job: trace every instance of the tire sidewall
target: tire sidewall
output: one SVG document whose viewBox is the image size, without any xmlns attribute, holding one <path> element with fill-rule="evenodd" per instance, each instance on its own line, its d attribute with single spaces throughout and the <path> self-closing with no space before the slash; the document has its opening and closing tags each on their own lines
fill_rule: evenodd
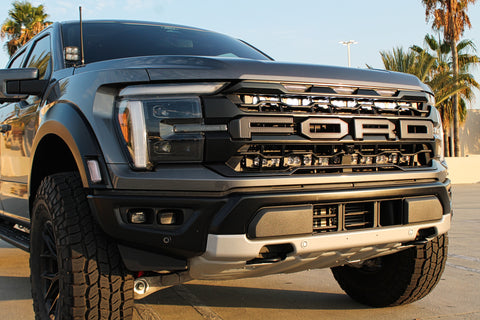
<svg viewBox="0 0 480 320">
<path fill-rule="evenodd" d="M 41 255 L 45 245 L 42 237 L 43 231 L 47 223 L 51 222 L 55 237 L 55 243 L 57 251 L 57 265 L 60 273 L 61 271 L 61 258 L 58 243 L 56 226 L 54 217 L 51 212 L 51 209 L 41 195 L 37 195 L 32 212 L 32 223 L 30 239 L 30 259 L 31 279 L 32 295 L 34 303 L 34 308 L 37 319 L 45 320 L 49 319 L 48 312 L 45 307 L 44 290 L 45 290 L 43 282 L 41 278 Z M 59 284 L 60 295 L 58 303 L 61 311 L 62 297 L 65 295 L 61 293 L 62 287 L 62 278 L 60 277 Z"/>
</svg>

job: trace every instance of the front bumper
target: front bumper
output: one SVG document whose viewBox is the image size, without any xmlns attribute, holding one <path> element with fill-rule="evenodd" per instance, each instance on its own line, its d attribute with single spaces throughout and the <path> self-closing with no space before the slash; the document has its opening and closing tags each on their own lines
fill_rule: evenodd
<svg viewBox="0 0 480 320">
<path fill-rule="evenodd" d="M 244 235 L 209 235 L 206 251 L 203 255 L 190 260 L 190 267 L 189 274 L 192 279 L 221 280 L 263 276 L 269 274 L 298 272 L 309 269 L 332 267 L 357 262 L 392 253 L 405 249 L 413 245 L 423 230 L 430 230 L 429 236 L 434 237 L 445 233 L 449 230 L 451 221 L 451 214 L 446 214 L 440 221 L 395 227 L 329 234 L 324 234 L 315 236 L 293 237 L 280 239 L 250 240 Z M 289 245 L 294 249 L 286 258 L 281 261 L 270 263 L 259 261 L 259 263 L 251 263 L 263 248 L 278 245 Z"/>
<path fill-rule="evenodd" d="M 209 253 L 212 237 L 243 239 L 248 232 L 248 228 L 257 213 L 263 208 L 277 206 L 287 207 L 308 204 L 315 205 L 334 202 L 373 201 L 380 199 L 393 199 L 428 196 L 437 198 L 442 207 L 444 217 L 452 212 L 449 191 L 450 181 L 438 182 L 431 178 L 405 181 L 356 183 L 310 186 L 287 191 L 285 187 L 279 191 L 274 187 L 261 190 L 244 190 L 218 194 L 194 192 L 177 194 L 173 192 L 151 191 L 130 191 L 94 190 L 88 198 L 92 210 L 103 230 L 125 248 L 133 248 L 136 257 L 142 256 L 137 250 L 160 256 L 157 267 L 139 260 L 134 267 L 139 271 L 157 270 L 171 270 L 172 260 L 167 258 L 173 258 L 181 265 L 185 265 L 189 259 L 196 257 L 212 257 Z M 146 224 L 133 224 L 128 222 L 125 213 L 129 208 L 150 208 L 155 212 L 167 209 L 181 210 L 186 215 L 182 224 L 172 226 L 159 224 L 155 218 Z M 391 243 L 387 236 L 397 227 L 410 229 L 409 225 L 384 228 L 376 228 L 372 230 L 375 239 L 377 233 L 383 235 L 380 243 Z M 252 250 L 241 259 L 246 260 L 258 254 L 258 242 L 254 247 L 246 246 Z M 125 260 L 133 260 L 131 250 L 123 250 Z M 345 235 L 357 234 L 357 238 L 367 230 L 349 232 Z M 309 237 L 321 240 L 326 235 L 310 236 Z M 328 234 L 328 237 L 343 237 L 339 234 Z M 399 241 L 412 241 L 411 236 Z M 354 246 L 354 242 L 346 242 L 350 246 Z M 162 264 L 162 260 L 168 260 L 168 263 Z M 438 230 L 445 230 L 444 226 Z"/>
</svg>

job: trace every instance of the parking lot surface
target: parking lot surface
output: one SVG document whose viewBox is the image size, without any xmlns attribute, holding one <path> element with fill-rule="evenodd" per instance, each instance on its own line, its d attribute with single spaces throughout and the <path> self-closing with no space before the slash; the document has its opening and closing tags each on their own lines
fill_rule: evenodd
<svg viewBox="0 0 480 320">
<path fill-rule="evenodd" d="M 390 308 L 377 309 L 364 306 L 355 302 L 345 295 L 333 278 L 329 270 L 313 270 L 294 274 L 269 276 L 260 278 L 230 281 L 195 281 L 158 292 L 135 303 L 135 319 L 147 320 L 177 320 L 210 319 L 214 320 L 253 319 L 390 319 L 434 319 L 443 320 L 454 319 L 467 320 L 480 319 L 480 206 L 480 184 L 454 185 L 454 220 L 450 234 L 449 256 L 445 271 L 439 284 L 426 298 L 410 305 Z M 17 320 L 34 319 L 29 281 L 28 254 L 5 243 L 0 240 L 0 319 L 9 320 Z"/>
</svg>

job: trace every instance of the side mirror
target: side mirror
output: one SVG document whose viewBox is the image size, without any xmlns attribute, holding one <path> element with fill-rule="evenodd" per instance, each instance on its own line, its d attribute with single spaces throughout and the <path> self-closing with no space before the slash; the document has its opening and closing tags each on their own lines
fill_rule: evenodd
<svg viewBox="0 0 480 320">
<path fill-rule="evenodd" d="M 19 68 L 17 69 L 0 69 L 0 103 L 7 102 L 13 102 L 25 99 L 30 95 L 42 95 L 49 80 L 38 80 L 38 68 Z"/>
</svg>

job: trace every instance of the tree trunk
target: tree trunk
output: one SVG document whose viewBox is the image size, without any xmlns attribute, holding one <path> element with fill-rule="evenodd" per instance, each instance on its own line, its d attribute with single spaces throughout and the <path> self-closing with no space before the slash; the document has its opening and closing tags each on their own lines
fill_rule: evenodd
<svg viewBox="0 0 480 320">
<path fill-rule="evenodd" d="M 444 130 L 444 156 L 446 157 L 450 157 L 450 133 L 449 135 L 450 128 Z"/>
<path fill-rule="evenodd" d="M 459 122 L 458 105 L 459 107 L 458 98 L 458 94 L 453 95 L 453 134 L 454 152 L 453 156 L 458 157 L 460 156 L 460 152 L 459 148 L 460 144 L 459 133 Z M 458 64 L 458 53 L 455 40 L 452 39 L 450 42 L 452 53 L 452 64 L 454 76 L 456 78 L 458 78 L 459 71 Z"/>
</svg>

